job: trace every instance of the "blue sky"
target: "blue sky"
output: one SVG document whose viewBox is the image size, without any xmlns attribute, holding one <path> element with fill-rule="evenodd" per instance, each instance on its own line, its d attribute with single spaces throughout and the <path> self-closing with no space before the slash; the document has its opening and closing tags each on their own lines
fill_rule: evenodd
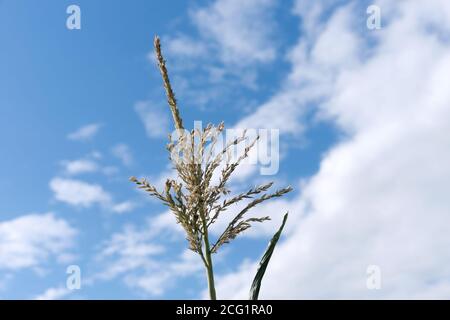
<svg viewBox="0 0 450 320">
<path fill-rule="evenodd" d="M 2 220 L 12 219 L 26 213 L 54 212 L 55 216 L 65 220 L 78 230 L 74 251 L 85 276 L 99 269 L 92 261 L 100 244 L 127 224 L 139 224 L 164 210 L 161 204 L 146 201 L 127 180 L 130 175 L 157 176 L 167 170 L 166 135 L 149 138 L 134 106 L 140 101 L 154 104 L 161 116 L 170 119 L 158 70 L 150 57 L 154 35 L 159 34 L 163 40 L 180 34 L 196 37 L 198 33 L 189 18 L 189 11 L 202 6 L 200 2 L 194 7 L 180 0 L 165 4 L 156 2 L 138 1 L 125 5 L 122 1 L 100 2 L 85 1 L 77 2 L 82 12 L 82 30 L 68 30 L 65 25 L 68 16 L 65 11 L 71 1 L 34 3 L 29 1 L 6 1 L 1 4 L 2 24 L 1 37 L 5 45 L 0 58 L 5 62 L 0 80 L 2 90 L 1 101 L 2 109 L 1 126 L 2 145 L 9 154 L 1 159 L 2 175 L 1 189 L 2 199 Z M 234 124 L 273 93 L 288 70 L 288 64 L 281 60 L 281 66 L 273 61 L 253 65 L 250 71 L 258 73 L 251 87 L 239 84 L 240 75 L 232 74 L 229 87 L 225 81 L 213 85 L 215 91 L 207 102 L 196 103 L 194 95 L 208 95 L 210 85 L 205 74 L 200 75 L 202 82 L 195 85 L 195 92 L 188 95 L 176 90 L 186 123 L 198 120 L 217 123 L 223 120 L 228 124 Z M 94 204 L 84 207 L 57 200 L 48 184 L 55 176 L 99 185 L 119 203 L 131 202 L 137 206 L 122 215 Z M 40 276 L 28 268 L 15 272 L 5 289 L 4 296 L 11 298 L 27 298 L 65 282 L 65 266 L 51 261 L 44 261 L 45 276 Z M 89 298 L 138 298 L 143 294 L 114 279 L 84 288 L 79 295 Z M 282 25 L 272 24 L 286 35 L 274 41 L 277 50 L 282 50 L 294 41 L 299 31 L 294 18 L 289 16 L 290 6 L 283 7 L 272 5 L 274 11 L 267 15 L 272 19 L 285 17 L 286 23 Z M 195 297 L 203 286 L 203 277 L 187 283 L 180 283 L 161 297 Z M 99 168 L 78 176 L 65 174 L 64 163 L 81 159 L 94 163 L 99 167 L 112 169 L 113 173 L 106 174 Z M 312 172 L 322 149 L 327 145 L 330 138 L 327 129 L 319 129 L 320 148 L 315 144 L 310 145 L 311 152 L 300 175 Z M 84 141 L 71 140 L 68 135 L 90 124 L 99 129 L 96 134 Z M 246 256 L 257 257 L 268 241 L 248 241 L 246 249 L 235 262 Z M 178 87 L 176 76 L 188 81 L 196 73 L 197 67 L 187 70 L 172 68 L 174 87 Z M 114 147 L 124 145 L 132 163 L 126 164 L 114 155 Z M 216 57 L 211 56 L 210 67 L 225 68 Z M 283 161 L 279 175 L 287 180 L 288 168 Z M 184 248 L 185 242 L 181 239 L 175 243 L 178 252 Z M 193 292 L 179 290 L 184 286 L 194 287 Z M 237 95 L 229 96 L 230 89 Z M 303 153 L 305 148 L 299 148 L 298 153 Z"/>
<path fill-rule="evenodd" d="M 203 298 L 206 285 L 198 257 L 187 252 L 184 236 L 164 206 L 137 191 L 127 178 L 132 175 L 148 178 L 158 184 L 170 172 L 165 145 L 172 124 L 160 77 L 152 55 L 153 36 L 160 34 L 171 78 L 186 126 L 192 127 L 195 120 L 217 123 L 223 120 L 228 127 L 266 128 L 280 130 L 280 167 L 275 176 L 261 176 L 256 167 L 242 173 L 233 186 L 238 190 L 266 180 L 274 180 L 278 187 L 294 185 L 294 193 L 263 207 L 258 214 L 270 213 L 274 221 L 252 230 L 215 256 L 219 297 L 244 297 L 258 260 L 286 210 L 291 211 L 286 236 L 273 260 L 263 297 L 273 298 L 408 297 L 444 297 L 449 291 L 449 270 L 442 266 L 449 253 L 428 254 L 429 264 L 414 264 L 417 256 L 436 249 L 433 234 L 445 245 L 449 240 L 441 226 L 447 221 L 448 201 L 440 191 L 448 185 L 445 161 L 450 158 L 445 147 L 450 126 L 445 122 L 450 98 L 441 84 L 448 80 L 439 70 L 448 70 L 449 45 L 445 35 L 450 35 L 445 1 L 432 1 L 422 7 L 419 1 L 397 4 L 375 1 L 382 10 L 382 30 L 369 30 L 366 26 L 368 1 L 293 1 L 253 0 L 243 3 L 234 0 L 188 1 L 18 1 L 4 0 L 0 2 L 0 144 L 3 151 L 0 162 L 0 298 L 121 299 Z M 365 285 L 368 265 L 379 265 L 385 278 L 383 290 L 369 291 Z M 80 265 L 83 280 L 81 290 L 66 290 L 67 265 Z M 67 7 L 73 3 L 81 7 L 81 30 L 66 29 Z M 285 292 L 274 284 L 286 279 Z M 403 279 L 405 265 L 414 265 Z M 424 210 L 434 219 L 423 221 Z M 438 162 L 418 170 L 419 164 Z M 298 269 L 291 281 L 285 276 Z M 416 142 L 415 148 L 410 148 L 412 136 Z M 400 245 L 410 238 L 410 247 Z"/>
</svg>

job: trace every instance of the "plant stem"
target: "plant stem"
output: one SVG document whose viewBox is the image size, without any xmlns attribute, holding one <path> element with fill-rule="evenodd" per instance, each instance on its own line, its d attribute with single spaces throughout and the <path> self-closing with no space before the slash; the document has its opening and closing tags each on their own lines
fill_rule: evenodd
<svg viewBox="0 0 450 320">
<path fill-rule="evenodd" d="M 205 252 L 205 256 L 206 262 L 205 266 L 207 275 L 209 294 L 211 300 L 216 300 L 216 293 L 215 289 L 214 280 L 213 265 L 211 255 L 211 250 L 208 235 L 208 231 L 206 227 L 206 222 L 207 221 L 203 220 L 204 231 L 204 235 L 203 240 L 204 238 Z"/>
</svg>

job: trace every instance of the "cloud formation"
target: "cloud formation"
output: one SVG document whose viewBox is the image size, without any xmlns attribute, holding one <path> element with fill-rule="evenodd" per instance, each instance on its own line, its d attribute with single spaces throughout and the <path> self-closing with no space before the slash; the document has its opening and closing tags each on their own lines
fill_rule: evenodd
<svg viewBox="0 0 450 320">
<path fill-rule="evenodd" d="M 135 207 L 135 203 L 131 201 L 123 201 L 125 202 L 118 203 L 112 206 L 112 210 L 117 213 L 120 214 L 128 212 L 134 209 Z"/>
<path fill-rule="evenodd" d="M 262 287 L 261 298 L 446 298 L 450 295 L 449 246 L 450 219 L 448 215 L 450 200 L 446 193 L 450 188 L 450 148 L 450 93 L 446 85 L 450 63 L 450 7 L 448 1 L 426 1 L 399 2 L 377 1 L 383 12 L 383 28 L 379 31 L 362 30 L 356 26 L 366 20 L 357 18 L 362 9 L 356 2 L 343 5 L 333 1 L 310 4 L 306 1 L 297 1 L 296 11 L 311 34 L 301 38 L 290 54 L 292 69 L 287 86 L 298 101 L 315 101 L 317 117 L 337 126 L 346 136 L 324 156 L 318 172 L 304 183 L 301 192 L 292 201 L 291 228 L 275 252 Z M 220 298 L 246 298 L 256 267 L 255 261 L 217 279 Z M 368 290 L 366 286 L 368 265 L 377 265 L 381 268 L 382 286 L 381 290 Z M 268 124 L 281 122 L 285 113 L 274 110 L 273 117 L 267 117 Z M 306 103 L 299 103 L 297 108 L 305 107 Z"/>
<path fill-rule="evenodd" d="M 135 110 L 139 116 L 144 125 L 147 134 L 149 138 L 157 138 L 166 137 L 169 131 L 169 121 L 168 116 L 164 109 L 162 109 L 162 106 L 159 106 L 148 101 L 140 101 L 135 104 Z"/>
<path fill-rule="evenodd" d="M 191 16 L 201 35 L 215 44 L 218 54 L 224 63 L 241 64 L 256 62 L 271 62 L 276 56 L 276 44 L 273 40 L 274 26 L 274 20 L 270 19 L 272 10 L 275 5 L 275 1 L 271 0 L 249 0 L 245 1 L 233 0 L 217 0 L 208 6 L 191 12 Z"/>
<path fill-rule="evenodd" d="M 123 164 L 123 165 L 128 166 L 132 164 L 133 162 L 133 157 L 130 149 L 128 145 L 121 143 L 122 144 L 118 144 L 112 148 L 112 154 L 119 159 L 120 159 Z"/>
<path fill-rule="evenodd" d="M 88 183 L 80 180 L 55 177 L 50 182 L 50 187 L 54 194 L 56 200 L 75 206 L 85 207 L 86 208 L 90 207 L 94 204 L 107 205 L 111 203 L 112 199 L 111 195 L 103 189 L 102 185 Z"/>
<path fill-rule="evenodd" d="M 76 175 L 84 173 L 90 173 L 95 172 L 99 170 L 99 168 L 96 162 L 92 160 L 86 159 L 76 159 L 78 160 L 67 161 L 63 161 L 61 164 L 63 165 L 65 173 L 68 175 Z"/>
<path fill-rule="evenodd" d="M 24 268 L 39 267 L 46 264 L 50 257 L 58 258 L 66 253 L 72 247 L 77 231 L 65 220 L 57 217 L 52 213 L 44 214 L 31 214 L 20 216 L 14 219 L 0 222 L 0 269 L 16 270 Z"/>
<path fill-rule="evenodd" d="M 72 292 L 68 289 L 63 287 L 56 287 L 54 288 L 49 288 L 44 292 L 35 297 L 35 300 L 61 300 Z"/>
<path fill-rule="evenodd" d="M 115 233 L 101 246 L 96 259 L 100 271 L 89 278 L 88 282 L 105 281 L 120 278 L 129 288 L 136 289 L 151 297 L 159 297 L 175 286 L 177 282 L 188 276 L 194 275 L 203 268 L 201 261 L 198 256 L 189 250 L 183 250 L 173 256 L 173 253 L 179 251 L 174 249 L 173 241 L 183 241 L 183 233 L 181 227 L 176 224 L 175 218 L 171 212 L 165 212 L 149 219 L 143 226 L 129 225 L 125 226 L 122 231 Z"/>
<path fill-rule="evenodd" d="M 97 123 L 93 123 L 81 127 L 75 131 L 69 134 L 68 134 L 67 138 L 70 140 L 79 141 L 86 141 L 92 139 L 98 132 L 101 127 L 101 125 Z"/>
</svg>

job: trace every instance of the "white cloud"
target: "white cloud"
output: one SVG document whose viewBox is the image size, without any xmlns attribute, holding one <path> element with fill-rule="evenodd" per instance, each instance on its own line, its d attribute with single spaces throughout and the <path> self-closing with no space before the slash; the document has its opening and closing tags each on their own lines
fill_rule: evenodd
<svg viewBox="0 0 450 320">
<path fill-rule="evenodd" d="M 97 123 L 92 123 L 94 124 L 89 124 L 80 128 L 73 132 L 68 135 L 68 139 L 78 141 L 84 141 L 92 139 L 97 133 L 100 129 L 101 125 Z"/>
<path fill-rule="evenodd" d="M 118 214 L 122 214 L 131 211 L 136 207 L 136 203 L 132 201 L 114 202 L 111 194 L 104 190 L 101 185 L 88 183 L 80 180 L 56 177 L 51 180 L 49 185 L 54 194 L 55 199 L 59 201 L 64 202 L 75 207 L 88 208 L 95 204 L 100 205 L 104 208 Z"/>
<path fill-rule="evenodd" d="M 102 167 L 102 172 L 107 176 L 112 176 L 118 173 L 119 171 L 119 169 L 117 167 L 113 166 L 107 166 L 103 168 Z"/>
<path fill-rule="evenodd" d="M 131 287 L 140 289 L 153 296 L 160 296 L 166 292 L 167 290 L 175 285 L 177 281 L 187 276 L 191 276 L 200 272 L 203 277 L 202 269 L 204 268 L 199 256 L 190 250 L 185 250 L 176 258 L 168 262 L 161 262 L 149 270 L 145 270 L 142 274 L 137 275 L 135 274 L 131 274 L 125 277 L 125 283 Z"/>
<path fill-rule="evenodd" d="M 135 203 L 130 201 L 123 201 L 125 202 L 118 203 L 113 205 L 112 208 L 113 211 L 119 214 L 125 213 L 130 211 L 134 209 L 135 207 Z"/>
<path fill-rule="evenodd" d="M 135 104 L 135 110 L 139 116 L 145 127 L 147 135 L 151 138 L 155 138 L 166 137 L 169 132 L 169 125 L 168 114 L 162 107 L 152 103 L 148 101 L 140 101 Z"/>
<path fill-rule="evenodd" d="M 79 257 L 78 255 L 71 253 L 63 253 L 65 254 L 60 254 L 57 258 L 57 262 L 61 264 L 68 264 L 72 263 L 78 259 Z"/>
<path fill-rule="evenodd" d="M 357 34 L 352 33 L 348 28 L 347 22 L 353 18 L 354 14 L 348 10 L 338 10 L 327 25 L 315 20 L 320 14 L 323 4 L 311 5 L 302 2 L 298 14 L 302 16 L 304 23 L 310 23 L 309 28 L 315 29 L 311 33 L 315 38 L 307 34 L 302 37 L 297 45 L 291 49 L 287 56 L 292 65 L 291 70 L 277 92 L 250 114 L 239 121 L 232 127 L 237 128 L 263 128 L 279 130 L 282 139 L 288 136 L 297 139 L 301 138 L 307 128 L 304 118 L 311 110 L 311 106 L 320 103 L 332 88 L 337 72 L 336 68 L 350 68 L 358 63 L 360 54 L 357 50 L 359 42 Z M 261 165 L 248 165 L 237 170 L 236 175 L 241 180 L 254 176 L 261 169 Z M 261 138 L 258 144 L 259 149 L 270 146 L 271 141 Z M 257 147 L 250 151 L 250 157 L 256 157 Z M 339 47 L 339 51 L 330 49 L 334 47 Z M 285 156 L 279 152 L 280 159 Z M 330 6 L 335 0 L 329 0 Z M 317 115 L 324 111 L 318 110 Z M 347 45 L 342 47 L 341 42 Z M 314 46 L 309 42 L 314 42 Z"/>
<path fill-rule="evenodd" d="M 276 35 L 278 25 L 274 19 L 277 3 L 273 0 L 250 0 L 246 1 L 230 0 L 217 0 L 203 6 L 193 6 L 189 13 L 191 23 L 196 27 L 197 34 L 178 33 L 174 36 L 163 36 L 163 50 L 167 53 L 170 69 L 175 72 L 172 81 L 176 93 L 183 97 L 184 104 L 195 106 L 199 108 L 228 107 L 231 103 L 235 108 L 244 107 L 255 103 L 248 98 L 235 99 L 237 92 L 244 90 L 258 90 L 260 85 L 259 78 L 258 65 L 267 64 L 275 60 L 280 43 L 279 39 Z M 154 54 L 150 52 L 149 56 L 153 58 Z"/>
<path fill-rule="evenodd" d="M 122 231 L 114 234 L 102 246 L 97 256 L 100 272 L 86 281 L 92 283 L 98 280 L 110 280 L 119 277 L 128 287 L 138 289 L 142 292 L 154 296 L 159 296 L 175 285 L 177 281 L 189 275 L 195 274 L 203 267 L 200 258 L 189 250 L 185 250 L 173 257 L 168 256 L 174 251 L 172 241 L 183 241 L 183 234 L 180 226 L 176 224 L 173 214 L 168 211 L 149 219 L 141 228 L 131 225 L 125 226 Z M 167 251 L 169 241 L 171 249 Z"/>
<path fill-rule="evenodd" d="M 56 199 L 74 206 L 89 207 L 94 204 L 109 205 L 111 202 L 111 195 L 103 189 L 103 187 L 97 184 L 92 184 L 78 180 L 72 179 L 68 179 L 56 177 L 50 181 L 50 187 L 53 192 Z"/>
<path fill-rule="evenodd" d="M 176 223 L 175 215 L 169 210 L 156 216 L 151 218 L 150 222 L 151 226 L 151 234 L 157 235 L 163 232 L 168 231 L 172 234 L 179 234 L 177 235 L 183 234 L 184 231 L 180 225 Z"/>
<path fill-rule="evenodd" d="M 165 252 L 165 247 L 152 243 L 152 234 L 148 232 L 147 227 L 140 230 L 129 224 L 120 232 L 113 234 L 110 240 L 105 242 L 98 254 L 97 260 L 104 263 L 104 267 L 102 271 L 93 277 L 93 279 L 99 279 L 108 280 L 141 268 L 151 268 L 155 263 L 153 257 L 161 253 Z"/>
<path fill-rule="evenodd" d="M 133 163 L 133 159 L 130 148 L 125 144 L 119 144 L 115 146 L 114 146 L 112 150 L 113 155 L 121 160 L 124 165 L 128 166 L 132 164 Z"/>
<path fill-rule="evenodd" d="M 63 161 L 62 164 L 64 167 L 65 173 L 69 175 L 76 175 L 84 173 L 90 173 L 95 172 L 99 169 L 97 163 L 91 160 L 87 159 L 76 159 L 78 160 L 67 161 Z"/>
<path fill-rule="evenodd" d="M 9 269 L 13 270 L 32 267 L 37 268 L 46 263 L 48 259 L 52 256 L 56 258 L 67 253 L 66 251 L 73 245 L 73 241 L 77 231 L 64 220 L 56 217 L 51 213 L 45 214 L 32 214 L 26 215 L 10 220 L 0 222 L 0 269 Z"/>
<path fill-rule="evenodd" d="M 72 292 L 68 289 L 63 287 L 56 287 L 54 288 L 50 288 L 48 289 L 43 293 L 35 297 L 35 300 L 60 300 L 70 294 Z"/>
<path fill-rule="evenodd" d="M 224 63 L 243 64 L 251 62 L 268 62 L 273 60 L 276 55 L 276 44 L 273 40 L 274 19 L 270 19 L 272 10 L 275 4 L 274 0 L 249 0 L 245 1 L 233 0 L 217 0 L 207 7 L 198 9 L 191 13 L 194 22 L 198 27 L 200 32 L 206 39 L 214 42 L 220 48 L 218 51 Z"/>
<path fill-rule="evenodd" d="M 207 52 L 207 48 L 203 43 L 190 38 L 184 35 L 179 35 L 179 36 L 167 39 L 163 42 L 167 43 L 167 51 L 169 55 L 183 56 L 190 57 L 198 57 L 203 55 Z M 154 55 L 152 52 L 151 56 L 153 60 Z"/>
<path fill-rule="evenodd" d="M 450 182 L 450 107 L 450 92 L 446 86 L 450 64 L 450 8 L 448 1 L 378 2 L 389 19 L 383 19 L 383 30 L 357 33 L 355 12 L 364 12 L 357 7 L 347 6 L 334 9 L 325 22 L 316 19 L 323 16 L 317 6 L 313 15 L 301 10 L 306 1 L 299 1 L 299 13 L 305 17 L 313 36 L 301 39 L 290 55 L 293 66 L 288 85 L 297 89 L 299 99 L 316 99 L 318 112 L 322 118 L 334 122 L 348 137 L 332 148 L 321 161 L 320 170 L 304 184 L 302 191 L 291 204 L 299 210 L 291 211 L 290 230 L 275 252 L 262 286 L 261 298 L 447 298 L 450 293 L 450 272 L 447 266 L 450 261 L 450 222 L 448 214 Z M 256 262 L 241 267 L 236 272 L 223 275 L 217 280 L 220 298 L 246 298 L 256 267 Z M 382 290 L 368 290 L 366 286 L 366 267 L 374 264 L 380 266 L 382 274 Z M 310 96 L 302 96 L 306 87 Z M 331 7 L 325 6 L 328 13 Z"/>
</svg>

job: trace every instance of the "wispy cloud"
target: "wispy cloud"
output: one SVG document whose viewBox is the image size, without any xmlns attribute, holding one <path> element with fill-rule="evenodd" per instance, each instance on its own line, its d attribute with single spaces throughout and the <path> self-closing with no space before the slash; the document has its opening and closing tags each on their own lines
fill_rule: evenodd
<svg viewBox="0 0 450 320">
<path fill-rule="evenodd" d="M 253 62 L 268 62 L 273 60 L 276 56 L 276 43 L 273 39 L 274 27 L 274 20 L 270 19 L 272 10 L 276 3 L 274 0 L 250 0 L 246 1 L 232 0 L 216 0 L 215 2 L 206 7 L 191 11 L 191 16 L 201 35 L 205 37 L 206 42 L 211 42 L 217 46 L 217 51 L 224 63 L 243 64 L 247 64 Z"/>
<path fill-rule="evenodd" d="M 134 202 L 130 201 L 125 201 L 113 205 L 112 208 L 113 211 L 119 214 L 125 213 L 131 211 L 135 208 L 136 204 Z"/>
<path fill-rule="evenodd" d="M 80 141 L 86 141 L 92 139 L 98 132 L 101 127 L 101 125 L 97 123 L 93 123 L 84 126 L 71 133 L 67 136 L 69 140 Z"/>
<path fill-rule="evenodd" d="M 448 248 L 450 244 L 448 210 L 450 203 L 445 191 L 450 189 L 449 153 L 450 111 L 450 94 L 445 85 L 446 71 L 450 65 L 450 43 L 438 35 L 450 34 L 450 4 L 446 1 L 421 2 L 417 1 L 402 2 L 382 1 L 378 2 L 384 12 L 402 12 L 397 17 L 384 20 L 382 32 L 361 34 L 355 26 L 355 12 L 361 12 L 360 7 L 349 5 L 336 6 L 337 0 L 315 5 L 315 15 L 311 16 L 309 1 L 298 1 L 297 12 L 312 31 L 311 37 L 301 38 L 289 57 L 293 64 L 290 80 L 304 95 L 300 100 L 309 99 L 308 93 L 320 98 L 317 102 L 317 111 L 322 119 L 332 122 L 349 137 L 338 143 L 324 156 L 318 172 L 303 184 L 302 190 L 294 200 L 296 209 L 290 216 L 297 215 L 302 219 L 294 219 L 289 235 L 276 250 L 262 288 L 262 298 L 444 298 L 450 294 L 449 273 L 446 266 L 450 260 Z M 245 298 L 257 265 L 256 261 L 218 279 L 218 290 L 227 298 Z M 367 266 L 376 264 L 381 268 L 382 290 L 367 290 Z M 339 45 L 335 55 L 329 51 Z M 377 43 L 369 42 L 375 37 Z"/>
<path fill-rule="evenodd" d="M 167 243 L 183 239 L 183 234 L 178 226 L 172 213 L 167 211 L 150 219 L 142 226 L 128 225 L 121 231 L 114 234 L 102 246 L 97 255 L 97 262 L 101 271 L 89 278 L 88 282 L 93 283 L 100 280 L 110 280 L 118 278 L 131 288 L 136 288 L 143 292 L 152 296 L 160 296 L 175 285 L 177 281 L 189 275 L 193 275 L 203 267 L 197 256 L 188 250 L 183 251 L 172 258 L 168 258 Z M 172 243 L 170 252 L 174 251 Z"/>
<path fill-rule="evenodd" d="M 169 55 L 173 55 L 183 57 L 190 57 L 190 58 L 203 56 L 203 55 L 207 54 L 208 47 L 204 43 L 195 40 L 185 35 L 179 35 L 173 38 L 169 37 L 167 39 L 167 51 Z M 154 55 L 152 51 L 150 57 L 152 60 Z"/>
<path fill-rule="evenodd" d="M 89 208 L 95 205 L 99 205 L 104 209 L 118 214 L 122 214 L 132 210 L 137 206 L 136 202 L 129 200 L 121 202 L 115 202 L 112 195 L 103 188 L 100 184 L 90 183 L 80 180 L 61 177 L 55 177 L 50 181 L 49 185 L 54 194 L 54 198 L 59 201 L 70 205 L 74 207 L 83 208 Z"/>
<path fill-rule="evenodd" d="M 191 33 L 180 32 L 175 35 L 163 35 L 163 42 L 171 70 L 177 71 L 172 80 L 176 92 L 183 96 L 184 103 L 201 108 L 222 107 L 230 103 L 236 108 L 249 106 L 253 102 L 243 94 L 237 94 L 249 89 L 253 91 L 260 89 L 260 81 L 259 66 L 272 63 L 278 57 L 279 38 L 275 36 L 277 32 L 278 24 L 274 18 L 277 6 L 277 2 L 273 0 L 251 0 L 247 1 L 231 0 L 218 0 L 210 2 L 206 5 L 193 7 L 189 12 L 190 23 L 194 26 L 195 32 Z M 153 58 L 153 52 L 148 55 Z"/>
<path fill-rule="evenodd" d="M 99 170 L 99 166 L 98 165 L 95 161 L 87 159 L 76 159 L 78 160 L 66 161 L 62 161 L 61 164 L 62 164 L 64 168 L 64 172 L 68 175 L 76 175 L 84 173 L 90 173 L 95 172 Z"/>
<path fill-rule="evenodd" d="M 185 277 L 195 275 L 204 268 L 201 261 L 196 254 L 189 250 L 185 250 L 178 256 L 169 262 L 159 262 L 152 268 L 145 270 L 140 274 L 130 274 L 123 279 L 127 285 L 133 288 L 137 288 L 153 296 L 161 296 L 169 289 L 173 287 L 180 280 Z"/>
<path fill-rule="evenodd" d="M 8 269 L 13 270 L 32 267 L 39 267 L 46 264 L 51 256 L 57 258 L 65 253 L 73 246 L 74 240 L 77 230 L 72 227 L 64 219 L 58 218 L 52 213 L 44 214 L 32 214 L 26 215 L 10 220 L 0 222 L 0 269 Z"/>
<path fill-rule="evenodd" d="M 121 160 L 121 162 L 126 166 L 130 166 L 133 162 L 133 157 L 130 149 L 128 145 L 121 143 L 122 144 L 118 144 L 112 148 L 112 154 L 116 157 Z"/>
<path fill-rule="evenodd" d="M 168 113 L 160 106 L 156 104 L 152 103 L 148 101 L 140 101 L 135 104 L 135 110 L 139 116 L 144 125 L 147 135 L 151 138 L 155 138 L 166 137 L 169 131 L 169 124 Z"/>
<path fill-rule="evenodd" d="M 74 206 L 89 207 L 95 204 L 106 205 L 110 205 L 112 201 L 111 195 L 103 189 L 103 187 L 97 184 L 91 184 L 80 180 L 55 177 L 50 182 L 50 187 L 54 194 L 56 200 L 67 203 Z"/>
<path fill-rule="evenodd" d="M 109 240 L 105 242 L 97 256 L 98 261 L 104 262 L 105 269 L 93 278 L 106 279 L 111 279 L 128 272 L 132 271 L 136 269 L 149 267 L 154 264 L 153 257 L 161 253 L 165 252 L 165 248 L 161 245 L 153 243 L 151 235 L 146 228 L 142 230 L 137 229 L 133 226 L 127 225 L 123 231 L 113 234 Z"/>
<path fill-rule="evenodd" d="M 46 291 L 39 295 L 35 297 L 35 300 L 59 300 L 65 297 L 71 293 L 72 292 L 68 289 L 64 287 L 57 287 L 53 288 L 48 288 Z"/>
</svg>

